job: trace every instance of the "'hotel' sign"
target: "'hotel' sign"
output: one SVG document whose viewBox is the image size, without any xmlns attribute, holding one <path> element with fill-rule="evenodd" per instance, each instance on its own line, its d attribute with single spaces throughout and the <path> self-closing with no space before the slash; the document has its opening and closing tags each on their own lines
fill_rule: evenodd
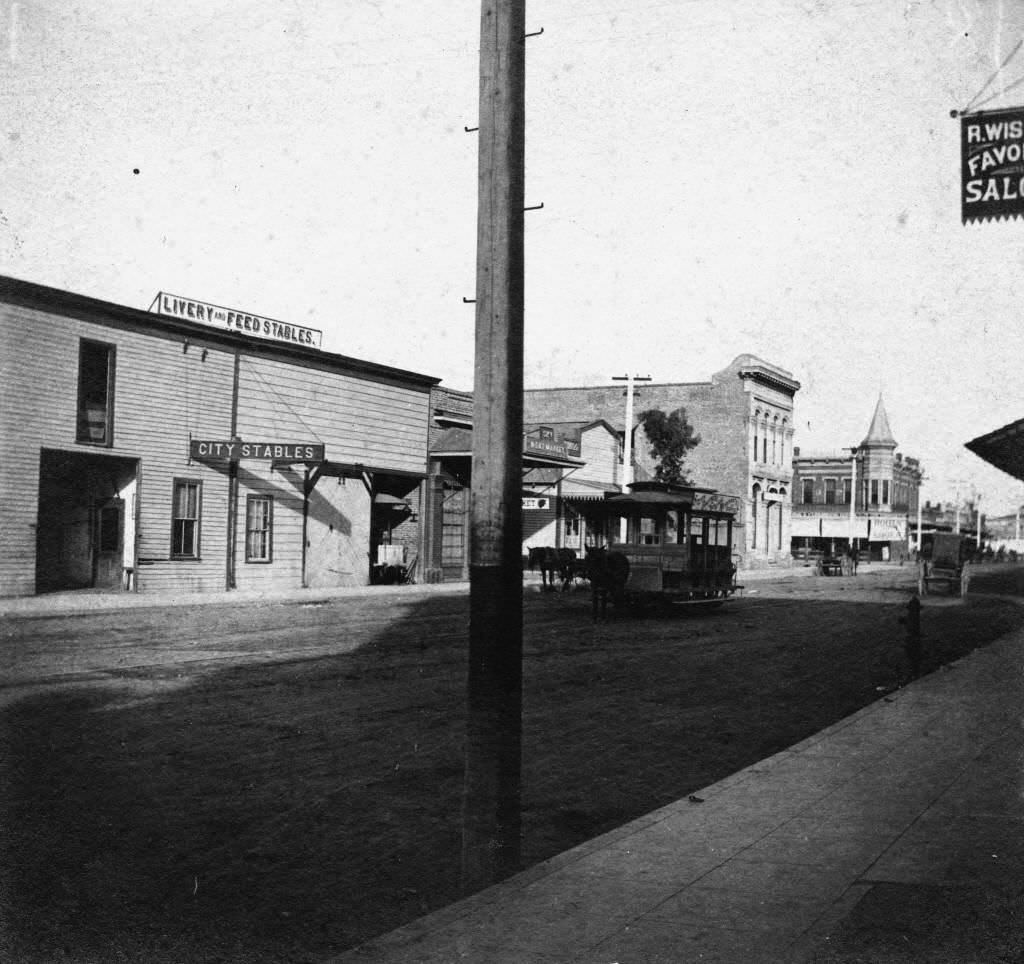
<svg viewBox="0 0 1024 964">
<path fill-rule="evenodd" d="M 322 331 L 282 322 L 276 320 L 185 298 L 160 291 L 150 309 L 159 314 L 196 321 L 214 327 L 263 339 L 320 349 L 322 345 Z"/>
</svg>

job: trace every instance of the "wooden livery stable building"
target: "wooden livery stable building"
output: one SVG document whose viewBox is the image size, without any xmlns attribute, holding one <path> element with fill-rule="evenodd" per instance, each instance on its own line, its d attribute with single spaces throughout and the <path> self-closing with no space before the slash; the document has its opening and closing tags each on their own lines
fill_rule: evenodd
<svg viewBox="0 0 1024 964">
<path fill-rule="evenodd" d="M 418 512 L 425 478 L 430 391 L 438 379 L 322 351 L 319 331 L 163 294 L 148 312 L 8 278 L 0 278 L 0 596 L 86 588 L 192 592 L 365 585 L 382 561 L 414 563 L 420 535 Z"/>
</svg>

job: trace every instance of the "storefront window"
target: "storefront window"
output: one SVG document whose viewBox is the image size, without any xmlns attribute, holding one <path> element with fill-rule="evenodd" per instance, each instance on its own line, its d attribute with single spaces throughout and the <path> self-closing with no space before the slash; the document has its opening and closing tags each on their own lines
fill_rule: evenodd
<svg viewBox="0 0 1024 964">
<path fill-rule="evenodd" d="M 109 446 L 112 442 L 114 371 L 114 347 L 106 344 L 82 340 L 80 344 L 76 441 L 85 443 Z"/>
<path fill-rule="evenodd" d="M 251 495 L 247 497 L 246 530 L 246 563 L 272 562 L 272 511 L 273 501 L 271 497 Z"/>
<path fill-rule="evenodd" d="M 173 558 L 199 558 L 199 547 L 201 498 L 201 482 L 193 480 L 175 480 L 173 492 L 171 554 Z"/>
<path fill-rule="evenodd" d="M 639 543 L 642 545 L 658 545 L 661 541 L 656 529 L 656 520 L 648 517 L 641 517 L 639 521 Z"/>
</svg>

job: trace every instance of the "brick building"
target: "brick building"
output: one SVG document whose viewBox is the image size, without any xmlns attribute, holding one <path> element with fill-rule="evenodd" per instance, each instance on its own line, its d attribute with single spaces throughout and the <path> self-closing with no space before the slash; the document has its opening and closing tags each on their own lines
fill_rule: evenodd
<svg viewBox="0 0 1024 964">
<path fill-rule="evenodd" d="M 923 477 L 919 461 L 900 454 L 890 428 L 883 401 L 880 396 L 867 433 L 859 446 L 831 452 L 807 452 L 798 450 L 794 453 L 792 547 L 796 556 L 811 551 L 832 554 L 847 550 L 853 540 L 858 549 L 868 552 L 870 558 L 887 559 L 908 552 L 915 537 L 920 485 Z"/>
<path fill-rule="evenodd" d="M 689 454 L 685 468 L 696 485 L 741 497 L 744 509 L 736 525 L 734 547 L 739 567 L 790 566 L 790 531 L 794 395 L 800 386 L 790 372 L 746 353 L 703 383 L 640 383 L 635 392 L 635 412 L 656 407 L 668 412 L 682 406 L 702 442 Z M 524 416 L 529 424 L 549 424 L 605 421 L 621 435 L 625 429 L 625 391 L 621 384 L 526 390 L 524 397 Z M 652 477 L 655 467 L 642 429 L 635 431 L 633 449 L 637 478 Z"/>
</svg>

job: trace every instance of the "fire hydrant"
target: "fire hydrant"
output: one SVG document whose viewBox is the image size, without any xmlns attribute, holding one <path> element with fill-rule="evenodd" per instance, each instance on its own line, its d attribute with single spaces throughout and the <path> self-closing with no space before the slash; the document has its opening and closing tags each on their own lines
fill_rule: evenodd
<svg viewBox="0 0 1024 964">
<path fill-rule="evenodd" d="M 920 674 L 923 652 L 923 647 L 921 638 L 920 617 L 922 605 L 918 596 L 914 595 L 907 604 L 907 613 L 901 620 L 906 627 L 906 633 L 905 650 L 909 659 L 912 673 L 915 678 Z"/>
</svg>

